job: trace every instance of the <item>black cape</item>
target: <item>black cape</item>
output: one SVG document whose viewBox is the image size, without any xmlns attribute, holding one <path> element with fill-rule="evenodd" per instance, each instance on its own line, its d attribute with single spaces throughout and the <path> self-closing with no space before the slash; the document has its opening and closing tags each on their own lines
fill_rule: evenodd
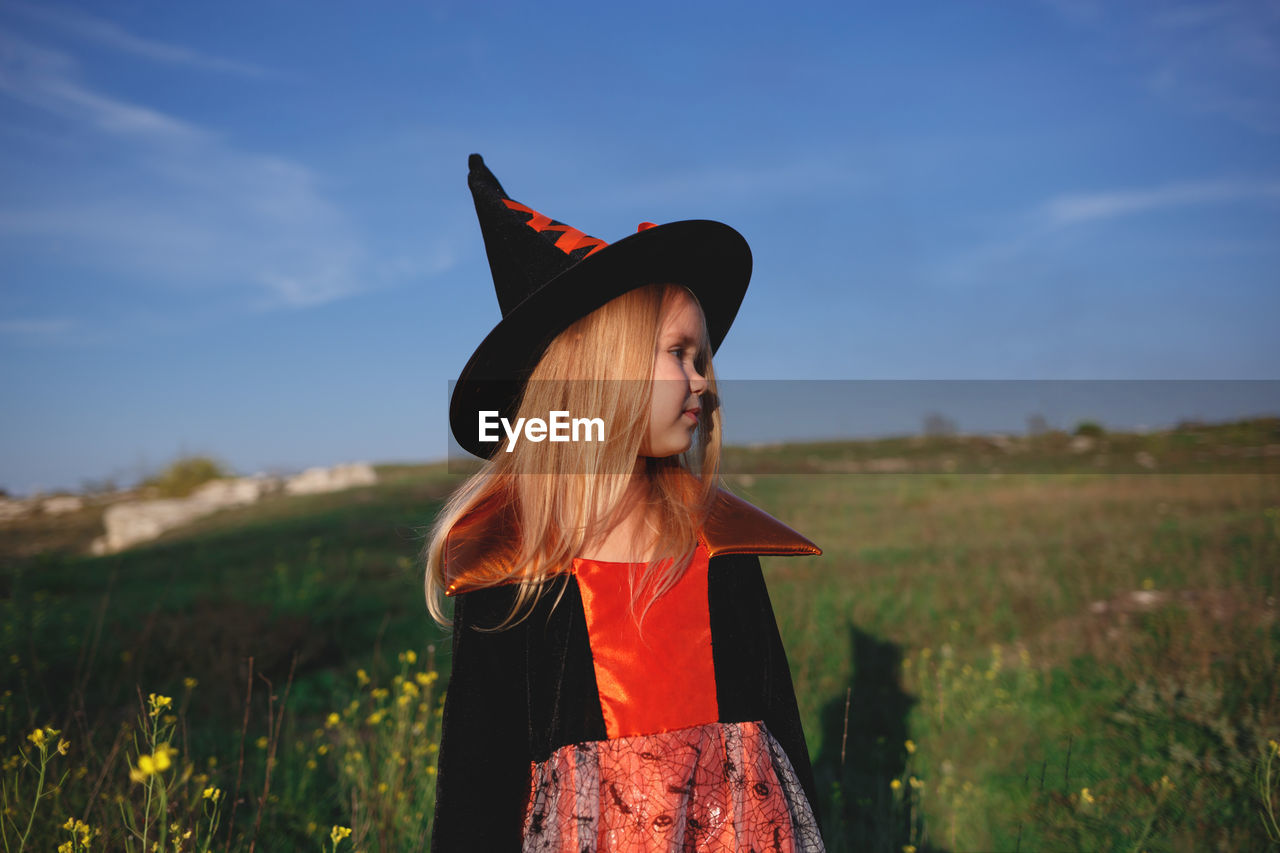
<svg viewBox="0 0 1280 853">
<path fill-rule="evenodd" d="M 511 584 L 467 589 L 465 583 L 455 584 L 452 666 L 443 712 L 432 840 L 432 851 L 512 851 L 521 849 L 525 806 L 531 790 L 531 767 L 566 745 L 607 739 L 581 595 L 574 575 L 565 573 L 550 580 L 527 619 L 501 632 L 476 630 L 496 626 L 510 615 L 517 588 Z M 704 533 L 712 554 L 708 566 L 708 604 L 719 723 L 762 721 L 786 753 L 816 815 L 817 807 L 813 775 L 789 669 L 757 554 L 820 554 L 814 544 L 754 507 L 722 491 L 722 501 Z"/>
</svg>

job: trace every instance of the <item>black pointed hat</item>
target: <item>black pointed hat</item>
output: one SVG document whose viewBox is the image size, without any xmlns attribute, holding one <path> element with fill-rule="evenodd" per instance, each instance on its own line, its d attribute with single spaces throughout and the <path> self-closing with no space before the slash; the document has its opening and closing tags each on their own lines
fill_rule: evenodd
<svg viewBox="0 0 1280 853">
<path fill-rule="evenodd" d="M 450 402 L 450 423 L 454 437 L 464 449 L 482 458 L 490 457 L 501 442 L 480 442 L 479 412 L 494 411 L 514 422 L 523 385 L 554 337 L 578 319 L 628 291 L 650 284 L 674 283 L 686 286 L 696 295 L 705 315 L 713 353 L 719 347 L 734 320 L 751 276 L 751 252 L 744 238 L 730 226 L 710 220 L 687 220 L 658 225 L 644 222 L 636 233 L 609 244 L 510 199 L 478 154 L 470 155 L 468 182 L 474 199 L 502 317 L 469 359 L 456 384 Z"/>
</svg>

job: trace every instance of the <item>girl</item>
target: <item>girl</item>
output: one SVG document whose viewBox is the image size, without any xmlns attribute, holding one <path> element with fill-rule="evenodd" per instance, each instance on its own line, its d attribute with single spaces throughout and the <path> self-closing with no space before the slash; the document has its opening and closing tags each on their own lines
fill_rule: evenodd
<svg viewBox="0 0 1280 853">
<path fill-rule="evenodd" d="M 471 155 L 469 179 L 503 316 L 466 365 L 451 397 L 451 429 L 460 446 L 488 461 L 444 506 L 425 550 L 427 597 L 432 616 L 447 625 L 443 598 L 452 597 L 453 662 L 444 708 L 432 846 L 436 851 L 575 850 L 823 850 L 815 816 L 813 778 L 787 663 L 759 565 L 759 554 L 819 554 L 817 546 L 768 515 L 717 487 L 721 424 L 711 357 L 734 319 L 750 277 L 751 257 L 744 239 L 730 227 L 709 220 L 641 225 L 638 233 L 609 245 L 510 199 L 478 155 Z"/>
</svg>

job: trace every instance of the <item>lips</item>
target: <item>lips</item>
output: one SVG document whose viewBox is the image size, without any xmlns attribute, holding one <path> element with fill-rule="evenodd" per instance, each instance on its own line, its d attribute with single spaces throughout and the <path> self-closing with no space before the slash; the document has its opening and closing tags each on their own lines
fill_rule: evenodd
<svg viewBox="0 0 1280 853">
<path fill-rule="evenodd" d="M 699 408 L 694 408 L 685 411 L 684 415 L 688 416 L 696 423 L 698 419 L 701 409 Z"/>
</svg>

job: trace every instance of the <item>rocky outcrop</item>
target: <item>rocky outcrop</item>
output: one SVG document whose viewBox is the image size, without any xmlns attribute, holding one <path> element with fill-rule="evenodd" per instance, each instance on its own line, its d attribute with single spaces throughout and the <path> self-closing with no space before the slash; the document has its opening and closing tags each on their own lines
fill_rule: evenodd
<svg viewBox="0 0 1280 853">
<path fill-rule="evenodd" d="M 41 510 L 48 515 L 59 515 L 72 512 L 77 512 L 84 508 L 85 502 L 81 497 L 73 495 L 59 495 L 42 500 Z"/>
<path fill-rule="evenodd" d="M 35 502 L 31 500 L 0 498 L 0 522 L 21 518 L 27 515 L 33 511 L 35 507 Z"/>
<path fill-rule="evenodd" d="M 261 476 L 213 480 L 203 485 L 186 498 L 137 501 L 119 503 L 109 507 L 104 514 L 105 534 L 93 542 L 92 551 L 96 554 L 114 553 L 155 538 L 167 531 L 224 508 L 253 504 L 268 494 L 282 490 L 290 494 L 304 494 L 333 491 L 376 482 L 376 474 L 370 464 L 359 463 L 336 466 L 330 469 L 316 468 L 282 482 L 279 478 Z"/>
<path fill-rule="evenodd" d="M 376 482 L 376 474 L 372 466 L 366 463 L 353 463 L 329 468 L 311 468 L 288 480 L 284 486 L 287 494 L 311 494 L 336 491 L 359 486 L 371 485 Z"/>
</svg>

